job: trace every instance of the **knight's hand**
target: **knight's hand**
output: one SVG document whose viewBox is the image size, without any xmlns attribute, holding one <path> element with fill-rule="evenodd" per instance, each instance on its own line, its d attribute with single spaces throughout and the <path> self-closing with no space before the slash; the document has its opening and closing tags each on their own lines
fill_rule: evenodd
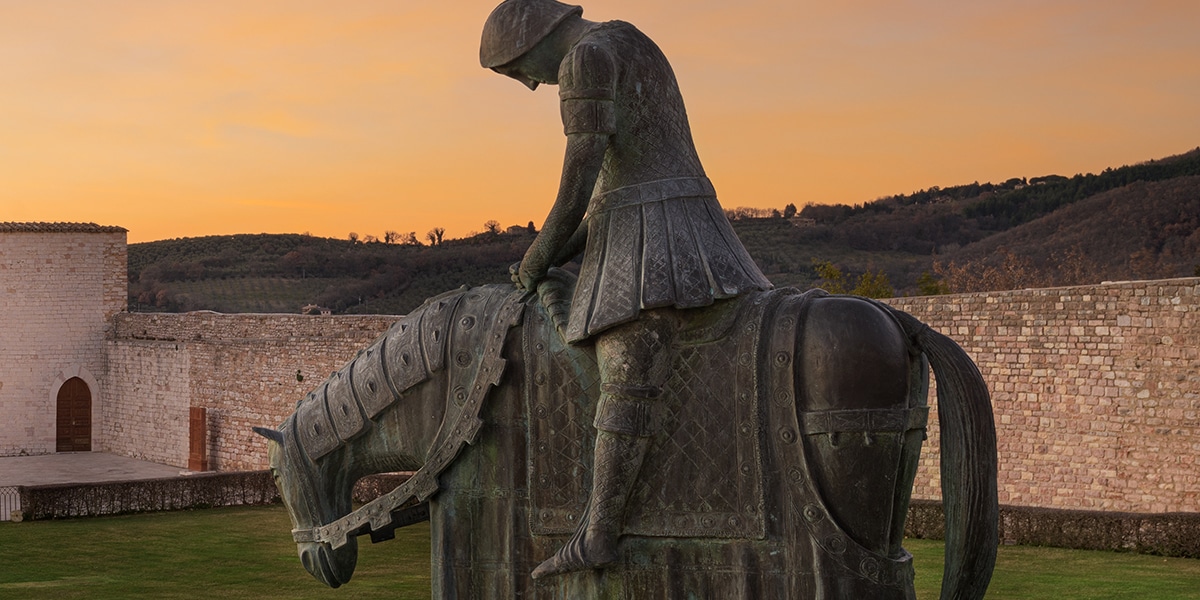
<svg viewBox="0 0 1200 600">
<path fill-rule="evenodd" d="M 515 262 L 509 268 L 510 278 L 513 284 L 519 289 L 526 289 L 522 283 L 519 275 L 521 264 L 521 262 Z"/>
<path fill-rule="evenodd" d="M 545 276 L 545 269 L 541 269 L 540 272 L 529 266 L 529 260 L 520 262 L 515 282 L 518 288 L 526 290 L 536 290 L 538 282 L 542 280 Z"/>
</svg>

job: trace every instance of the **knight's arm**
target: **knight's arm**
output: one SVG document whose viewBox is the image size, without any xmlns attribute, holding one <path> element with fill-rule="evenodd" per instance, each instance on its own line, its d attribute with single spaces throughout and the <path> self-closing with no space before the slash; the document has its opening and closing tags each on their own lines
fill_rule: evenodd
<svg viewBox="0 0 1200 600">
<path fill-rule="evenodd" d="M 522 283 L 533 284 L 543 278 L 550 267 L 560 265 L 579 252 L 571 247 L 586 242 L 586 232 L 582 241 L 576 235 L 580 229 L 609 141 L 609 135 L 590 133 L 575 133 L 569 135 L 557 199 L 545 221 L 543 227 L 526 253 L 521 265 Z"/>
<path fill-rule="evenodd" d="M 552 266 L 561 266 L 584 251 L 586 247 L 588 236 L 588 224 L 584 220 L 579 226 L 556 258 L 552 262 Z"/>
<path fill-rule="evenodd" d="M 561 265 L 580 252 L 587 243 L 587 231 L 583 219 L 602 166 L 605 154 L 617 127 L 614 103 L 615 63 L 606 50 L 588 43 L 581 43 L 566 56 L 560 69 L 560 108 L 567 144 L 557 199 L 539 234 L 524 257 L 520 270 L 520 281 L 527 286 L 540 280 L 550 267 Z"/>
</svg>

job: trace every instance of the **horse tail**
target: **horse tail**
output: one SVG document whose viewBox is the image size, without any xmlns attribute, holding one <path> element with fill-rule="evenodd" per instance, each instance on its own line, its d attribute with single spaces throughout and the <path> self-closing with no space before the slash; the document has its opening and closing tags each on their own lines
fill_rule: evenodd
<svg viewBox="0 0 1200 600">
<path fill-rule="evenodd" d="M 998 543 L 997 450 L 995 429 L 989 393 L 979 370 L 962 348 L 951 339 L 933 330 L 912 316 L 889 306 L 888 310 L 898 319 L 907 335 L 928 358 L 936 376 L 938 416 L 940 428 L 941 478 L 945 523 L 945 558 L 941 597 L 945 600 L 976 599 L 983 598 L 993 571 Z"/>
</svg>

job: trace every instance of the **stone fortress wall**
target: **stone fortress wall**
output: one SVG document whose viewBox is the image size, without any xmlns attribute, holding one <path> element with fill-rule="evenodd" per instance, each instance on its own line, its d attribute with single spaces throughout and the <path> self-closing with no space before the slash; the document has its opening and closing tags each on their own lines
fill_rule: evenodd
<svg viewBox="0 0 1200 600">
<path fill-rule="evenodd" d="M 117 316 L 108 346 L 107 382 L 121 400 L 106 405 L 104 449 L 118 454 L 183 467 L 189 462 L 189 407 L 206 407 L 210 468 L 223 471 L 266 469 L 266 440 L 252 433 L 252 426 L 277 427 L 294 409 L 296 402 L 373 341 L 399 316 L 312 316 L 285 314 L 222 314 L 205 311 L 184 314 L 126 313 Z"/>
<path fill-rule="evenodd" d="M 1185 512 L 1200 513 L 1200 278 L 1113 283 L 1104 285 L 897 299 L 888 302 L 914 315 L 959 343 L 974 358 L 991 390 L 998 440 L 999 468 L 999 501 L 1003 505 L 1114 512 L 1151 513 Z M 940 499 L 937 466 L 937 429 L 930 430 L 914 492 L 915 499 Z"/>
<path fill-rule="evenodd" d="M 56 398 L 63 383 L 77 376 L 87 384 L 91 397 L 92 449 L 96 449 L 102 420 L 101 407 L 110 398 L 102 380 L 105 370 L 104 348 L 113 317 L 127 308 L 126 229 L 76 223 L 0 223 L 0 428 L 0 456 L 56 452 Z"/>
<path fill-rule="evenodd" d="M 992 393 L 999 439 L 1001 503 L 1005 505 L 1144 513 L 1200 512 L 1200 279 L 1110 283 L 1106 285 L 897 299 L 889 300 L 956 340 L 977 361 Z M 265 468 L 265 441 L 250 433 L 250 426 L 277 425 L 304 395 L 384 331 L 397 317 L 367 316 L 227 315 L 118 314 L 108 345 L 107 385 L 114 401 L 105 409 L 103 447 L 114 452 L 181 466 L 187 463 L 188 406 L 209 408 L 209 444 L 213 469 L 228 470 Z M 937 418 L 933 416 L 914 495 L 920 499 L 939 499 Z"/>
</svg>

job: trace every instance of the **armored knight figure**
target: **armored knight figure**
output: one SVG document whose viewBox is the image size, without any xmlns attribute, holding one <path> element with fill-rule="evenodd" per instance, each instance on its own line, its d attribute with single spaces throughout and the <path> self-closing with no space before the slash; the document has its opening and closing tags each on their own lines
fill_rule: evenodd
<svg viewBox="0 0 1200 600">
<path fill-rule="evenodd" d="M 586 513 L 572 539 L 533 572 L 534 577 L 601 567 L 614 562 L 628 499 L 653 436 L 657 433 L 660 400 L 673 363 L 673 344 L 680 327 L 698 310 L 720 301 L 771 287 L 731 229 L 696 153 L 677 80 L 661 50 L 634 26 L 620 21 L 597 23 L 582 19 L 582 8 L 549 0 L 506 0 L 490 14 L 482 34 L 481 65 L 536 89 L 539 84 L 559 84 L 560 108 L 567 146 L 557 198 L 541 230 L 512 276 L 518 286 L 533 291 L 551 268 L 563 264 L 582 252 L 584 256 L 563 336 L 573 344 L 594 344 L 602 382 L 594 426 L 597 430 L 592 490 Z"/>
</svg>

